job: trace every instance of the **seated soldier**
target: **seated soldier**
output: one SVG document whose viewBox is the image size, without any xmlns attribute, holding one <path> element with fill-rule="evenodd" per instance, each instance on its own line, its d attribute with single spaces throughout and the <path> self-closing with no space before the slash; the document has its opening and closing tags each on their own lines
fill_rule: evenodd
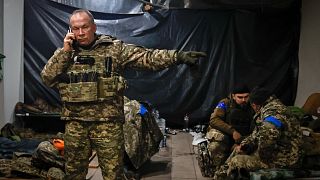
<svg viewBox="0 0 320 180">
<path fill-rule="evenodd" d="M 254 112 L 252 108 L 248 104 L 249 93 L 249 89 L 244 85 L 236 85 L 229 97 L 222 99 L 218 104 L 211 115 L 208 130 L 206 136 L 209 141 L 208 148 L 211 159 L 213 164 L 211 172 L 214 173 L 225 161 L 230 154 L 232 148 L 235 143 L 240 143 L 242 138 L 250 134 L 254 128 L 254 124 L 253 119 Z"/>
<path fill-rule="evenodd" d="M 289 113 L 286 106 L 266 89 L 262 88 L 254 88 L 251 92 L 249 101 L 252 107 L 256 113 L 254 117 L 256 124 L 254 131 L 247 137 L 235 148 L 234 155 L 230 156 L 224 165 L 215 173 L 215 179 L 226 179 L 228 176 L 249 177 L 249 172 L 261 169 L 278 168 L 299 168 L 301 161 L 301 150 L 302 136 L 299 123 L 295 116 Z"/>
</svg>

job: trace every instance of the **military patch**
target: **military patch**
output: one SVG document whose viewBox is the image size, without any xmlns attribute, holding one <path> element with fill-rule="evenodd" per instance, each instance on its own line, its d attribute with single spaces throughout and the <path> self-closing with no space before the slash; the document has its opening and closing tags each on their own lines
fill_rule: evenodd
<svg viewBox="0 0 320 180">
<path fill-rule="evenodd" d="M 264 121 L 267 122 L 271 123 L 272 124 L 276 127 L 278 128 L 282 128 L 283 126 L 282 122 L 278 119 L 272 116 L 269 116 L 265 118 Z"/>
<path fill-rule="evenodd" d="M 143 115 L 148 112 L 148 111 L 144 105 L 142 104 L 140 104 L 140 109 L 138 113 L 142 115 Z"/>
<path fill-rule="evenodd" d="M 227 105 L 223 102 L 219 102 L 217 106 L 215 107 L 218 108 L 223 109 L 225 112 L 227 109 Z"/>
</svg>

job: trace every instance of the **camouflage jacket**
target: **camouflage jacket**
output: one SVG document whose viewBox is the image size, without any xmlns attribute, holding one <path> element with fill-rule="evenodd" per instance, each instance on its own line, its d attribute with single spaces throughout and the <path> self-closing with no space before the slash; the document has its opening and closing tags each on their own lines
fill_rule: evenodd
<svg viewBox="0 0 320 180">
<path fill-rule="evenodd" d="M 229 121 L 231 120 L 227 117 L 230 115 L 230 111 L 233 109 L 237 109 L 237 105 L 235 101 L 230 97 L 229 97 L 222 99 L 215 108 L 213 113 L 211 114 L 210 121 L 210 125 L 209 129 L 212 128 L 217 129 L 229 135 L 232 135 L 235 129 L 235 128 Z M 252 132 L 252 131 L 254 127 L 254 123 L 252 119 L 253 114 L 254 115 L 253 111 L 250 107 L 245 111 L 242 112 L 246 113 L 250 118 L 250 122 L 248 122 L 248 131 Z"/>
<path fill-rule="evenodd" d="M 256 123 L 256 127 L 252 134 L 242 141 L 241 144 L 244 147 L 250 147 L 254 153 L 258 155 L 262 162 L 266 163 L 271 168 L 294 167 L 300 162 L 301 158 L 301 153 L 302 135 L 299 123 L 295 116 L 291 115 L 287 109 L 287 107 L 281 103 L 279 99 L 278 99 L 273 96 L 271 96 L 267 101 L 265 105 L 262 106 L 260 110 L 255 116 Z"/>
<path fill-rule="evenodd" d="M 120 78 L 125 68 L 131 68 L 145 70 L 152 70 L 154 71 L 163 69 L 169 67 L 170 65 L 177 64 L 177 52 L 174 50 L 169 50 L 147 49 L 143 47 L 127 44 L 110 36 L 102 35 L 97 35 L 97 39 L 90 49 L 88 50 L 80 48 L 71 52 L 65 52 L 61 49 L 56 50 L 53 56 L 49 60 L 42 71 L 41 76 L 45 84 L 51 87 L 55 86 L 59 88 L 64 84 L 66 84 L 65 74 L 73 67 L 76 54 L 81 52 L 88 51 L 93 54 L 100 57 L 112 57 L 112 71 L 116 73 Z M 124 119 L 123 108 L 123 91 L 117 93 L 111 100 L 107 101 L 79 102 L 63 102 L 61 118 L 67 120 L 74 119 L 88 121 L 107 121 L 115 118 Z M 98 66 L 96 61 L 94 65 L 97 67 L 97 72 L 102 72 L 105 65 Z M 62 91 L 60 89 L 60 96 Z"/>
</svg>

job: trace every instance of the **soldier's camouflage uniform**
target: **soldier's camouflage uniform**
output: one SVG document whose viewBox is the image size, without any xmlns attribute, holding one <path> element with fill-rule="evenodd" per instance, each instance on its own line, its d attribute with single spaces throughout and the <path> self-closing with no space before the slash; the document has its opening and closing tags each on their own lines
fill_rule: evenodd
<svg viewBox="0 0 320 180">
<path fill-rule="evenodd" d="M 88 161 L 91 154 L 91 148 L 96 149 L 100 166 L 104 179 L 121 179 L 124 147 L 123 126 L 124 121 L 123 102 L 123 92 L 125 88 L 125 81 L 121 75 L 125 68 L 132 68 L 144 70 L 160 70 L 177 63 L 177 52 L 174 50 L 165 50 L 149 49 L 127 44 L 110 36 L 101 35 L 97 35 L 97 39 L 89 50 L 80 48 L 72 52 L 65 52 L 61 49 L 56 50 L 54 54 L 49 60 L 42 71 L 41 76 L 45 84 L 58 87 L 63 105 L 61 119 L 66 120 L 65 133 L 65 144 L 66 174 L 68 179 L 84 179 L 87 173 Z M 83 64 L 81 63 L 77 64 L 72 62 L 77 61 L 76 57 L 94 57 L 94 63 Z M 105 75 L 107 66 L 105 59 L 110 56 L 112 60 L 112 71 L 111 78 Z"/>
<path fill-rule="evenodd" d="M 278 99 L 273 96 L 271 96 L 261 108 L 259 112 L 255 114 L 256 127 L 252 134 L 246 138 L 241 142 L 241 146 L 246 147 L 245 150 L 246 155 L 241 155 L 239 154 L 229 158 L 231 159 L 215 173 L 215 179 L 225 179 L 225 176 L 232 174 L 232 172 L 240 172 L 240 170 L 253 171 L 260 169 L 273 168 L 296 168 L 300 166 L 302 155 L 301 147 L 302 141 L 302 135 L 299 123 L 295 116 L 291 115 L 285 106 Z"/>
<path fill-rule="evenodd" d="M 232 135 L 235 130 L 239 132 L 243 136 L 247 136 L 253 131 L 254 127 L 253 115 L 254 115 L 252 108 L 248 105 L 242 108 L 231 98 L 223 98 L 218 104 L 211 115 L 210 120 L 210 125 L 207 132 L 206 137 L 209 141 L 208 148 L 212 161 L 212 174 L 206 176 L 213 176 L 213 174 L 225 161 L 230 154 L 231 147 L 235 144 Z"/>
</svg>

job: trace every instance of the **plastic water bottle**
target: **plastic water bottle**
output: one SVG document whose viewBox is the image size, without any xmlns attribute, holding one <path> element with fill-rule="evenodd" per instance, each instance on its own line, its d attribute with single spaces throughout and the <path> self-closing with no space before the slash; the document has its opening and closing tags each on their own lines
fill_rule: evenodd
<svg viewBox="0 0 320 180">
<path fill-rule="evenodd" d="M 166 147 L 166 135 L 165 131 L 166 127 L 166 120 L 164 118 L 160 118 L 159 120 L 158 118 L 158 124 L 159 128 L 161 131 L 164 137 L 164 138 L 160 143 L 160 147 Z"/>
<path fill-rule="evenodd" d="M 163 135 L 165 135 L 166 121 L 164 118 L 160 118 L 159 120 L 158 118 L 158 125 Z"/>
<path fill-rule="evenodd" d="M 159 117 L 159 111 L 155 109 L 152 110 L 152 115 L 153 115 L 156 121 L 158 121 Z"/>
<path fill-rule="evenodd" d="M 159 145 L 160 149 L 162 147 L 166 147 L 166 120 L 163 118 L 159 118 L 159 111 L 155 109 L 153 109 L 152 113 L 156 121 L 158 126 L 164 137 L 162 141 L 161 141 Z"/>
<path fill-rule="evenodd" d="M 166 141 L 167 137 L 168 136 L 164 135 L 164 140 L 163 138 L 161 147 L 166 147 Z"/>
<path fill-rule="evenodd" d="M 187 113 L 184 117 L 184 128 L 186 132 L 189 132 L 189 118 Z"/>
</svg>

